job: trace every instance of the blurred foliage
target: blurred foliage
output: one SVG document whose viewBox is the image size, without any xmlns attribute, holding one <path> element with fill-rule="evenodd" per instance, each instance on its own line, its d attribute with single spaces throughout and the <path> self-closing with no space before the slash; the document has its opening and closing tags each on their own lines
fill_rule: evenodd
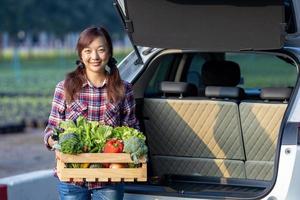
<svg viewBox="0 0 300 200">
<path fill-rule="evenodd" d="M 40 97 L 24 96 L 20 97 L 20 96 L 14 97 L 0 97 L 0 128 L 6 126 L 19 125 L 24 123 L 29 124 L 36 122 L 42 125 L 47 121 L 50 112 L 52 99 L 50 96 Z"/>
<path fill-rule="evenodd" d="M 75 62 L 77 58 L 75 53 L 71 54 L 59 54 L 59 52 L 54 52 L 48 56 L 48 54 L 28 57 L 25 55 L 20 57 L 20 63 L 21 67 L 19 72 L 19 76 L 16 76 L 16 72 L 11 66 L 13 62 L 9 59 L 1 59 L 0 62 L 1 73 L 0 74 L 0 96 L 8 95 L 8 96 L 37 95 L 53 95 L 54 89 L 56 84 L 60 81 L 64 79 L 66 74 L 71 71 L 75 70 Z M 129 50 L 125 50 L 123 51 L 115 51 L 114 56 L 119 63 L 129 52 Z"/>
<path fill-rule="evenodd" d="M 16 79 L 15 73 L 11 66 L 11 59 L 0 59 L 0 66 L 1 70 L 0 77 L 0 133 L 2 132 L 11 131 L 10 127 L 17 127 L 23 124 L 31 126 L 35 123 L 39 124 L 40 127 L 45 125 L 49 115 L 55 86 L 58 82 L 64 79 L 66 74 L 67 73 L 75 69 L 75 63 L 76 57 L 75 53 L 71 54 L 61 54 L 58 52 L 54 52 L 50 54 L 40 54 L 36 57 L 32 55 L 29 59 L 26 55 L 20 57 L 20 63 L 22 66 L 20 73 L 20 79 Z M 129 50 L 125 50 L 123 51 L 115 52 L 115 58 L 120 62 L 129 52 Z"/>
<path fill-rule="evenodd" d="M 112 0 L 42 0 L 44 1 L 38 0 L 0 0 L 0 32 L 7 32 L 16 38 L 18 31 L 25 31 L 25 33 L 37 34 L 39 32 L 44 31 L 55 34 L 57 36 L 62 36 L 66 33 L 71 32 L 79 32 L 88 26 L 95 25 L 104 25 L 111 33 L 118 34 L 122 34 L 122 29 L 121 21 L 114 8 Z"/>
</svg>

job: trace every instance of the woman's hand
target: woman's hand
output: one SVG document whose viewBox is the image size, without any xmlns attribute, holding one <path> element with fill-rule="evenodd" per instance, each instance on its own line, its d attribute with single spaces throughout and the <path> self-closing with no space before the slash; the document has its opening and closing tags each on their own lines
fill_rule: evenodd
<svg viewBox="0 0 300 200">
<path fill-rule="evenodd" d="M 49 146 L 52 148 L 53 148 L 53 146 L 56 142 L 57 144 L 57 141 L 53 140 L 51 136 L 49 138 L 48 136 L 48 141 L 47 141 Z"/>
<path fill-rule="evenodd" d="M 56 149 L 55 152 L 56 160 L 61 160 L 60 155 Z"/>
</svg>

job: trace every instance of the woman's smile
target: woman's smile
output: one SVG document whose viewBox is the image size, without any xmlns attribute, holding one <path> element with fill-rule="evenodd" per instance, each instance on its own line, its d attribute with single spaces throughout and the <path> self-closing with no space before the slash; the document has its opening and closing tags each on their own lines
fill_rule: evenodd
<svg viewBox="0 0 300 200">
<path fill-rule="evenodd" d="M 89 62 L 90 64 L 94 66 L 98 66 L 101 65 L 101 62 Z"/>
</svg>

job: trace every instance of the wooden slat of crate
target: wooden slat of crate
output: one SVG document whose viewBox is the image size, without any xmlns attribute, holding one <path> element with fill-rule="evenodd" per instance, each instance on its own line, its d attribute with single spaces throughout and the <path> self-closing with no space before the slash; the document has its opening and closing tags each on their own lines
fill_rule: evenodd
<svg viewBox="0 0 300 200">
<path fill-rule="evenodd" d="M 145 159 L 141 159 L 142 166 L 138 168 L 120 168 L 116 169 L 104 168 L 66 168 L 65 163 L 134 163 L 131 159 L 129 154 L 121 153 L 114 154 L 108 153 L 88 153 L 76 155 L 69 155 L 56 152 L 59 158 L 60 158 L 57 162 L 57 175 L 61 181 L 70 181 L 71 179 L 74 181 L 83 181 L 84 179 L 87 181 L 97 181 L 101 182 L 114 181 L 118 182 L 122 180 L 126 182 L 132 182 L 136 179 L 138 181 L 147 181 L 147 165 Z"/>
<path fill-rule="evenodd" d="M 126 178 L 125 177 L 124 182 L 134 182 L 134 179 Z M 145 179 L 145 181 L 146 181 L 146 180 Z"/>
<path fill-rule="evenodd" d="M 67 163 L 133 163 L 132 158 L 131 160 L 130 154 L 124 153 L 84 153 L 76 155 L 74 155 L 64 154 L 60 152 L 56 152 L 57 156 L 59 157 L 62 162 Z M 145 163 L 146 161 L 144 158 L 140 159 L 140 163 Z"/>
<path fill-rule="evenodd" d="M 117 169 L 103 168 L 95 169 L 97 168 L 64 168 L 58 170 L 58 175 L 61 181 L 70 181 L 71 178 L 77 180 L 77 179 L 82 181 L 83 178 L 87 179 L 90 181 L 95 181 L 97 177 L 99 181 L 107 181 L 109 177 L 110 179 L 111 177 L 111 181 L 121 181 L 121 179 L 124 179 L 124 181 L 128 181 L 127 178 L 130 181 L 133 181 L 135 177 L 138 181 L 146 181 L 146 175 L 147 173 L 146 168 L 121 168 Z"/>
</svg>

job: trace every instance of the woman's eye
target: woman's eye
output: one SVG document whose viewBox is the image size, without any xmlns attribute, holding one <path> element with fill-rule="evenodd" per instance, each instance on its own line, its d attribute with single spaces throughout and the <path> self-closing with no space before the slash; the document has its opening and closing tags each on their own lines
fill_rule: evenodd
<svg viewBox="0 0 300 200">
<path fill-rule="evenodd" d="M 84 50 L 84 53 L 88 54 L 92 52 L 89 50 Z"/>
<path fill-rule="evenodd" d="M 106 49 L 98 49 L 98 52 L 102 52 L 101 53 L 106 51 L 104 50 Z"/>
</svg>

